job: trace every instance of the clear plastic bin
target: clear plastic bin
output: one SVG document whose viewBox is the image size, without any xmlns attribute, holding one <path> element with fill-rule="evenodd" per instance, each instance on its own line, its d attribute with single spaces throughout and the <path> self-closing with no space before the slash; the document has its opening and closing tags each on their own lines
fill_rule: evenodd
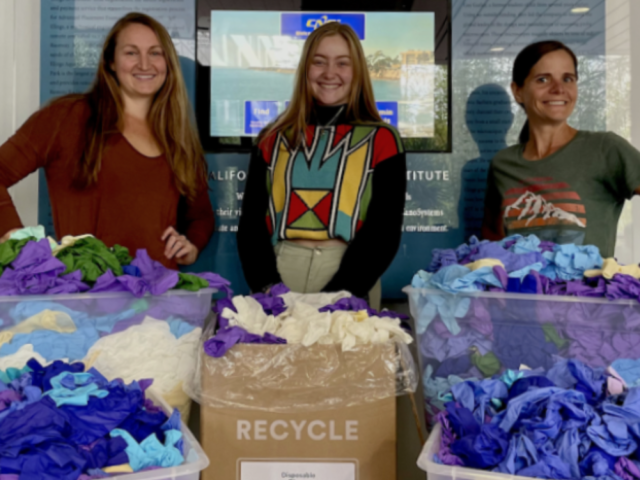
<svg viewBox="0 0 640 480">
<path fill-rule="evenodd" d="M 198 480 L 200 477 L 200 472 L 207 468 L 210 462 L 200 445 L 191 432 L 183 422 L 181 426 L 184 440 L 184 454 L 185 462 L 180 466 L 120 475 L 109 477 L 110 480 Z M 161 398 L 157 392 L 150 388 L 147 392 L 147 397 L 164 410 L 167 415 L 171 414 L 172 408 Z"/>
<path fill-rule="evenodd" d="M 417 464 L 420 468 L 427 472 L 427 476 L 428 480 L 514 480 L 534 480 L 530 477 L 525 477 L 467 468 L 456 466 L 451 466 L 438 464 L 433 461 L 434 456 L 439 450 L 440 438 L 441 432 L 439 424 L 432 431 L 427 442 L 424 446 L 418 459 Z"/>
<path fill-rule="evenodd" d="M 204 289 L 197 292 L 174 290 L 161 295 L 137 298 L 127 292 L 70 294 L 35 296 L 0 296 L 0 370 L 23 367 L 31 357 L 44 364 L 57 360 L 83 361 L 88 369 L 93 366 L 109 379 L 121 378 L 126 382 L 148 378 L 154 379 L 154 386 L 173 407 L 179 408 L 184 417 L 188 419 L 190 400 L 183 390 L 183 383 L 195 374 L 202 328 L 211 308 L 211 297 L 216 289 Z"/>
<path fill-rule="evenodd" d="M 635 300 L 610 300 L 597 298 L 485 292 L 451 294 L 443 291 L 407 287 L 403 290 L 409 296 L 410 310 L 415 322 L 415 333 L 419 352 L 428 423 L 433 424 L 435 415 L 447 399 L 442 393 L 444 388 L 463 379 L 480 379 L 503 373 L 507 369 L 517 370 L 521 367 L 548 369 L 562 359 L 577 359 L 593 367 L 610 367 L 614 361 L 621 359 L 637 360 L 640 356 L 640 303 Z M 640 382 L 640 378 L 629 378 L 628 372 L 618 371 L 628 383 Z"/>
</svg>

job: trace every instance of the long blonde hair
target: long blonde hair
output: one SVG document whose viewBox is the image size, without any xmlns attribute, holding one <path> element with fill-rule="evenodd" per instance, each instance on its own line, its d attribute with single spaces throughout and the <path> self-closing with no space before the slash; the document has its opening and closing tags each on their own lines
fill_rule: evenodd
<svg viewBox="0 0 640 480">
<path fill-rule="evenodd" d="M 311 88 L 308 82 L 307 75 L 315 54 L 321 41 L 328 36 L 340 35 L 347 42 L 352 62 L 353 74 L 351 92 L 347 103 L 346 116 L 349 120 L 358 123 L 383 123 L 378 111 L 374 99 L 373 89 L 368 70 L 365 55 L 361 44 L 356 34 L 350 26 L 336 22 L 329 22 L 314 30 L 305 41 L 301 58 L 296 73 L 294 89 L 291 101 L 286 110 L 270 125 L 260 132 L 258 139 L 259 143 L 267 139 L 276 132 L 285 132 L 292 146 L 297 146 L 309 123 L 313 107 L 313 97 Z"/>
<path fill-rule="evenodd" d="M 74 97 L 86 99 L 90 107 L 90 114 L 87 124 L 84 154 L 77 167 L 73 181 L 73 187 L 84 189 L 96 183 L 101 167 L 106 140 L 109 135 L 121 130 L 124 114 L 124 107 L 117 78 L 112 68 L 118 36 L 123 29 L 132 24 L 145 25 L 154 31 L 162 47 L 167 65 L 167 75 L 164 84 L 156 94 L 148 115 L 148 120 L 153 134 L 165 156 L 175 176 L 176 187 L 183 196 L 193 199 L 201 185 L 206 182 L 207 171 L 204 155 L 195 124 L 177 54 L 170 36 L 165 28 L 150 16 L 136 12 L 130 13 L 118 20 L 106 37 L 100 58 L 95 80 L 87 94 Z"/>
</svg>

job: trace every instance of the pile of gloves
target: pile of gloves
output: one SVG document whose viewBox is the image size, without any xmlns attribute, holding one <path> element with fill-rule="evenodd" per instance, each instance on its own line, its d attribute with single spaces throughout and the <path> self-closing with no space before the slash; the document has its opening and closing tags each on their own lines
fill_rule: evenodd
<svg viewBox="0 0 640 480">
<path fill-rule="evenodd" d="M 352 296 L 347 292 L 312 294 L 298 294 L 291 292 L 282 283 L 271 288 L 268 294 L 261 293 L 248 296 L 238 296 L 218 301 L 213 310 L 218 314 L 218 329 L 215 335 L 204 343 L 204 352 L 213 357 L 222 357 L 236 343 L 291 344 L 300 344 L 307 346 L 318 344 L 340 344 L 344 352 L 362 344 L 380 344 L 392 340 L 408 344 L 412 342 L 412 337 L 407 331 L 406 316 L 388 311 L 378 312 L 370 308 L 364 300 Z"/>
<path fill-rule="evenodd" d="M 423 380 L 428 420 L 433 423 L 436 414 L 444 408 L 445 392 L 454 385 L 465 381 L 491 377 L 508 369 L 517 369 L 522 364 L 546 370 L 567 359 L 579 360 L 591 367 L 620 369 L 628 385 L 640 384 L 640 291 L 640 269 L 637 265 L 621 266 L 613 259 L 602 259 L 596 246 L 558 245 L 540 240 L 533 235 L 526 237 L 516 235 L 497 242 L 479 241 L 473 236 L 469 243 L 451 250 L 434 250 L 432 262 L 428 270 L 417 273 L 408 292 L 416 325 L 423 369 Z M 591 297 L 582 301 L 557 301 L 557 296 Z M 492 295 L 493 292 L 533 294 L 537 297 Z M 492 292 L 485 295 L 474 295 L 475 292 Z M 627 301 L 609 302 L 622 299 Z"/>
<path fill-rule="evenodd" d="M 0 245 L 0 295 L 15 296 L 11 300 L 0 302 L 0 370 L 11 368 L 22 369 L 28 360 L 34 358 L 44 366 L 56 360 L 79 361 L 99 369 L 108 380 L 119 378 L 129 382 L 146 378 L 154 379 L 157 391 L 173 406 L 183 407 L 188 399 L 182 388 L 183 382 L 195 373 L 199 347 L 199 339 L 205 319 L 210 313 L 210 296 L 206 291 L 198 295 L 164 294 L 175 288 L 194 292 L 211 287 L 231 295 L 228 281 L 213 273 L 188 274 L 169 269 L 150 258 L 145 250 L 139 250 L 133 259 L 126 249 L 117 245 L 111 248 L 92 236 L 64 237 L 60 243 L 44 235 L 44 228 L 38 227 L 15 231 L 9 240 Z M 87 294 L 34 299 L 29 295 L 77 294 Z M 104 292 L 124 292 L 116 295 L 91 295 Z"/>
<path fill-rule="evenodd" d="M 558 245 L 547 241 L 542 241 L 535 236 L 512 235 L 500 241 L 492 242 L 471 237 L 469 244 L 464 244 L 454 249 L 433 249 L 431 266 L 425 271 L 421 270 L 415 275 L 412 282 L 414 288 L 438 289 L 449 293 L 487 291 L 594 297 L 605 297 L 611 300 L 625 298 L 640 300 L 640 267 L 636 265 L 623 266 L 618 264 L 614 258 L 602 259 L 598 247 L 592 245 L 582 246 L 571 244 Z"/>
<path fill-rule="evenodd" d="M 445 410 L 439 413 L 437 418 L 441 426 L 440 448 L 434 459 L 437 463 L 461 466 L 520 476 L 554 479 L 640 480 L 640 387 L 627 389 L 620 378 L 599 368 L 591 368 L 578 361 L 567 360 L 556 363 L 549 371 L 523 369 L 505 371 L 502 376 L 479 381 L 464 381 L 453 386 L 446 396 Z"/>
<path fill-rule="evenodd" d="M 197 291 L 203 288 L 216 288 L 230 295 L 229 282 L 214 273 L 189 274 L 171 270 L 150 258 L 144 249 L 139 250 L 133 259 L 126 248 L 116 245 L 110 249 L 101 241 L 89 235 L 63 238 L 60 244 L 49 238 L 44 238 L 44 228 L 39 227 L 20 230 L 13 233 L 10 239 L 0 245 L 0 295 L 30 295 L 93 292 L 129 292 L 138 298 L 147 294 L 160 295 L 171 289 Z"/>
<path fill-rule="evenodd" d="M 144 470 L 177 466 L 184 462 L 184 451 L 179 411 L 175 410 L 170 417 L 145 397 L 145 390 L 151 385 L 152 379 L 126 384 L 121 380 L 109 381 L 93 368 L 85 371 L 85 364 L 57 362 L 45 367 L 32 358 L 24 368 L 0 371 L 0 470 L 2 478 L 8 480 L 90 480 Z"/>
</svg>

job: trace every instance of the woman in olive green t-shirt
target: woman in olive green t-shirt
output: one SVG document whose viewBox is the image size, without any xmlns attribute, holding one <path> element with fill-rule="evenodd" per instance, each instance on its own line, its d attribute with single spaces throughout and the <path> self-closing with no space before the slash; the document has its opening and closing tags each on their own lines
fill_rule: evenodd
<svg viewBox="0 0 640 480">
<path fill-rule="evenodd" d="M 489 171 L 482 236 L 493 241 L 514 234 L 536 234 L 539 238 L 559 243 L 591 244 L 598 246 L 603 257 L 613 257 L 618 220 L 625 200 L 640 192 L 640 152 L 615 133 L 578 131 L 566 123 L 577 101 L 577 58 L 569 48 L 557 41 L 546 41 L 529 45 L 517 57 L 514 63 L 512 89 L 515 99 L 525 109 L 527 120 L 520 135 L 520 143 L 499 152 L 492 161 Z"/>
</svg>

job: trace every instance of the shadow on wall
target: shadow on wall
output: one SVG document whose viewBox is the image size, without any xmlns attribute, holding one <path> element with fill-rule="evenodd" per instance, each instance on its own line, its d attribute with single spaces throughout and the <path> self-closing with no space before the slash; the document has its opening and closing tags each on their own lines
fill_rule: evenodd
<svg viewBox="0 0 640 480">
<path fill-rule="evenodd" d="M 497 152 L 507 147 L 506 136 L 514 120 L 511 97 L 502 86 L 495 84 L 486 84 L 478 87 L 468 96 L 465 115 L 465 122 L 470 133 L 478 148 L 480 157 L 467 161 L 461 172 L 461 192 L 458 207 L 458 216 L 465 227 L 464 237 L 466 242 L 471 235 L 480 236 L 484 209 L 484 198 L 486 187 L 487 175 L 490 163 Z"/>
</svg>

